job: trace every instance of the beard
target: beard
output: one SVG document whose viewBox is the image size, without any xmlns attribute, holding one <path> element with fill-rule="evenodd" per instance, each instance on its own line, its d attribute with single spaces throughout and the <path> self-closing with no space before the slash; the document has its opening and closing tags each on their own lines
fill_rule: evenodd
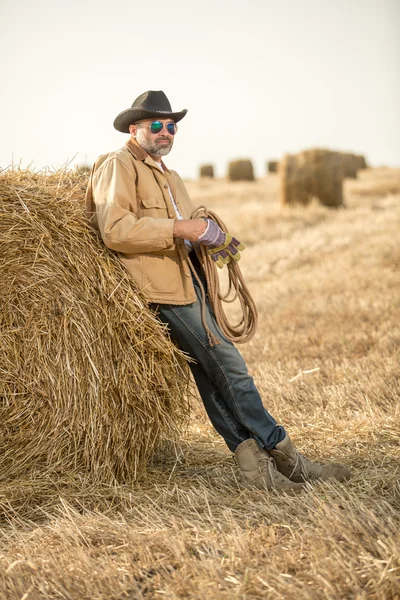
<svg viewBox="0 0 400 600">
<path fill-rule="evenodd" d="M 139 128 L 136 133 L 136 140 L 139 145 L 149 154 L 155 156 L 165 156 L 171 151 L 173 143 L 172 139 L 166 136 L 159 136 L 158 140 L 168 140 L 168 145 L 161 144 L 156 140 L 150 140 L 144 129 Z"/>
</svg>

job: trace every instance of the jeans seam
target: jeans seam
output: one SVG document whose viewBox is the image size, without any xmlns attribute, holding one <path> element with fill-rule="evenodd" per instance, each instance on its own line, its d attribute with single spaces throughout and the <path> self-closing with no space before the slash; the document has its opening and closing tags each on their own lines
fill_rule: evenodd
<svg viewBox="0 0 400 600">
<path fill-rule="evenodd" d="M 241 438 L 241 436 L 237 430 L 234 424 L 230 419 L 228 414 L 226 412 L 223 407 L 214 396 L 214 402 L 218 407 L 224 419 L 228 426 L 231 430 L 236 436 L 236 437 Z"/>
<path fill-rule="evenodd" d="M 234 401 L 234 404 L 243 421 L 243 423 L 247 428 L 250 431 L 254 434 L 258 436 L 258 434 L 248 422 L 242 412 L 240 405 L 237 400 L 237 399 L 228 379 L 226 371 L 223 366 L 219 364 L 211 349 L 210 353 L 213 357 L 216 363 L 222 372 L 229 389 L 232 397 Z"/>
<path fill-rule="evenodd" d="M 216 364 L 223 374 L 225 380 L 228 386 L 231 395 L 234 401 L 234 404 L 243 421 L 243 423 L 247 429 L 253 433 L 253 434 L 258 436 L 258 434 L 253 428 L 247 421 L 244 416 L 241 409 L 236 397 L 232 389 L 225 370 L 220 364 L 212 350 L 208 348 L 196 334 L 183 318 L 177 312 L 172 305 L 168 305 L 181 322 L 182 322 L 214 360 Z"/>
<path fill-rule="evenodd" d="M 177 312 L 172 305 L 169 305 L 169 308 L 174 312 L 177 317 L 185 326 L 192 334 L 208 353 L 210 353 L 208 348 L 196 334 L 196 333 L 184 319 Z M 220 410 L 223 415 L 226 422 L 231 431 L 235 435 L 239 438 L 241 437 L 239 433 L 236 429 L 234 425 L 231 421 L 221 405 L 220 405 L 216 399 L 214 399 L 215 403 L 218 404 Z M 215 356 L 211 355 L 220 369 L 220 366 Z M 224 372 L 225 380 L 226 378 L 225 374 Z M 235 406 L 236 404 L 236 398 L 235 400 Z M 230 387 L 228 382 L 229 389 Z"/>
</svg>

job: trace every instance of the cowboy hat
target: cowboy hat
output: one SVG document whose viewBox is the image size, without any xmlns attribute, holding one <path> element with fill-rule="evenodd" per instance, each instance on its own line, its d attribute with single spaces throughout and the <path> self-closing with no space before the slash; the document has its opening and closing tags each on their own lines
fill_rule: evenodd
<svg viewBox="0 0 400 600">
<path fill-rule="evenodd" d="M 163 91 L 147 91 L 135 99 L 131 107 L 121 112 L 114 120 L 114 128 L 123 133 L 129 133 L 129 125 L 143 119 L 154 118 L 169 118 L 176 122 L 180 121 L 187 114 L 187 109 L 177 112 L 173 112 L 169 100 Z"/>
</svg>

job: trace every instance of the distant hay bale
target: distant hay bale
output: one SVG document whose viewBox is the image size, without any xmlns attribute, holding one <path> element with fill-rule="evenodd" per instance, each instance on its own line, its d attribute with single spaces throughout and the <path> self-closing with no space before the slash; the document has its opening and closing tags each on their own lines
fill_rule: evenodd
<svg viewBox="0 0 400 600">
<path fill-rule="evenodd" d="M 344 205 L 343 196 L 343 178 L 340 161 L 340 153 L 331 151 L 323 151 L 316 157 L 316 178 L 314 194 L 323 205 L 331 207 L 339 207 Z"/>
<path fill-rule="evenodd" d="M 321 149 L 305 150 L 297 155 L 285 155 L 279 163 L 278 169 L 280 185 L 280 201 L 282 205 L 308 205 L 313 197 L 317 197 L 321 204 L 333 207 L 343 206 L 342 170 L 343 164 L 339 153 Z"/>
<path fill-rule="evenodd" d="M 237 159 L 239 160 L 231 161 L 228 165 L 228 179 L 231 181 L 238 181 L 242 180 L 249 181 L 255 181 L 254 172 L 252 162 L 248 159 Z"/>
<path fill-rule="evenodd" d="M 357 169 L 360 170 L 368 168 L 368 165 L 366 160 L 364 156 L 362 155 L 355 155 L 355 156 L 357 163 Z"/>
<path fill-rule="evenodd" d="M 304 176 L 299 167 L 296 166 L 296 155 L 285 154 L 279 162 L 279 166 L 278 170 L 280 185 L 280 201 L 281 205 L 293 205 L 298 204 L 307 205 L 311 199 L 307 185 L 305 185 Z"/>
<path fill-rule="evenodd" d="M 214 169 L 213 165 L 209 164 L 205 165 L 200 166 L 199 173 L 200 178 L 205 177 L 214 178 Z"/>
<path fill-rule="evenodd" d="M 282 205 L 293 205 L 297 204 L 305 206 L 309 204 L 312 199 L 315 174 L 315 168 L 305 155 L 294 155 L 286 154 L 279 162 L 278 171 L 280 182 L 280 201 Z"/>
<path fill-rule="evenodd" d="M 58 172 L 50 175 L 21 171 L 8 171 L 0 175 L 0 267 L 1 279 L 0 302 L 0 480 L 83 473 L 93 481 L 108 483 L 133 481 L 164 438 L 174 439 L 188 415 L 185 387 L 188 381 L 188 368 L 182 355 L 164 335 L 165 329 L 148 309 L 118 258 L 102 244 L 83 217 L 83 197 L 87 178 L 81 173 Z"/>
<path fill-rule="evenodd" d="M 275 161 L 268 161 L 267 164 L 267 173 L 277 173 L 278 169 L 278 161 L 274 160 Z"/>
<path fill-rule="evenodd" d="M 79 173 L 85 174 L 89 174 L 90 173 L 92 169 L 92 165 L 86 164 L 81 164 L 76 166 L 76 171 Z"/>
<path fill-rule="evenodd" d="M 360 155 L 356 155 L 351 153 L 340 153 L 342 160 L 343 177 L 348 178 L 356 179 L 358 171 L 367 167 L 367 164 L 364 156 Z"/>
<path fill-rule="evenodd" d="M 340 153 L 342 161 L 342 173 L 345 178 L 350 178 L 355 179 L 357 176 L 358 165 L 358 161 L 355 155 L 350 153 Z"/>
</svg>

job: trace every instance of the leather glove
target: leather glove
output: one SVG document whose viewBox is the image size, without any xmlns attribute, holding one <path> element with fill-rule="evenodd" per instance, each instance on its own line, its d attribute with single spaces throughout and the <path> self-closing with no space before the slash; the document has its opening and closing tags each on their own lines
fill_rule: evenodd
<svg viewBox="0 0 400 600">
<path fill-rule="evenodd" d="M 207 223 L 207 227 L 205 231 L 198 239 L 199 242 L 207 246 L 207 251 L 219 268 L 223 268 L 224 264 L 228 264 L 231 260 L 238 261 L 241 257 L 239 250 L 243 250 L 245 245 L 229 234 L 223 232 L 217 224 L 211 219 L 206 219 Z"/>
<path fill-rule="evenodd" d="M 245 249 L 245 245 L 235 238 L 229 234 L 225 234 L 225 239 L 224 243 L 217 247 L 208 248 L 207 251 L 215 263 L 219 268 L 223 268 L 224 264 L 228 264 L 232 259 L 236 262 L 240 260 L 241 256 L 239 250 L 241 251 Z"/>
<path fill-rule="evenodd" d="M 211 219 L 204 219 L 207 223 L 207 227 L 203 234 L 199 237 L 197 241 L 208 247 L 217 247 L 223 244 L 225 241 L 226 234 L 224 233 L 216 223 L 216 222 Z"/>
</svg>

